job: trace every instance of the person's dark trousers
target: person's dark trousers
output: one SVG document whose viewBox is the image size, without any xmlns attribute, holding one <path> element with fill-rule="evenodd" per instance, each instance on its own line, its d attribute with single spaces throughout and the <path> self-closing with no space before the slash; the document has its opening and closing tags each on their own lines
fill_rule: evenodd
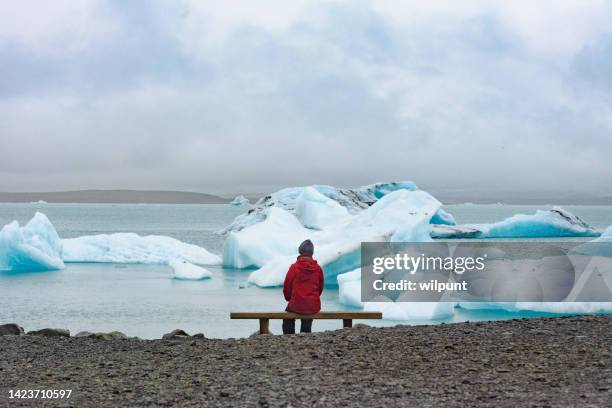
<svg viewBox="0 0 612 408">
<path fill-rule="evenodd" d="M 283 328 L 283 334 L 295 334 L 295 319 L 283 319 L 282 330 Z M 311 333 L 312 319 L 301 319 L 300 332 L 303 333 Z M 286 311 L 291 312 L 290 310 L 286 309 Z"/>
</svg>

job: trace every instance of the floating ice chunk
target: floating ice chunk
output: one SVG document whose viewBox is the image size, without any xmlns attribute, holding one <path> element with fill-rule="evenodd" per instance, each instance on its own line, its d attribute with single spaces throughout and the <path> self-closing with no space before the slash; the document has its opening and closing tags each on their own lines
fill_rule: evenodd
<svg viewBox="0 0 612 408">
<path fill-rule="evenodd" d="M 171 260 L 168 264 L 174 271 L 174 278 L 184 280 L 200 280 L 210 278 L 212 277 L 212 273 L 206 269 L 187 262 L 183 260 Z"/>
<path fill-rule="evenodd" d="M 527 237 L 565 237 L 588 236 L 600 236 L 599 232 L 575 215 L 559 207 L 554 207 L 548 211 L 539 210 L 533 215 L 518 214 L 498 223 L 492 224 L 485 228 L 484 232 L 484 236 L 488 238 Z"/>
<path fill-rule="evenodd" d="M 344 222 L 350 217 L 347 209 L 334 200 L 322 194 L 313 187 L 305 187 L 297 198 L 296 203 L 295 215 L 305 227 L 319 230 L 332 224 Z"/>
<path fill-rule="evenodd" d="M 62 243 L 54 227 L 44 214 L 38 212 L 24 227 L 20 227 L 17 221 L 5 225 L 0 232 L 0 271 L 38 271 L 64 269 L 65 265 L 62 260 Z"/>
<path fill-rule="evenodd" d="M 437 225 L 432 228 L 432 237 L 437 238 L 535 238 L 558 237 L 584 237 L 599 236 L 600 233 L 577 216 L 559 207 L 554 207 L 550 210 L 539 210 L 533 215 L 518 214 L 499 222 L 491 224 L 481 224 L 450 226 Z"/>
<path fill-rule="evenodd" d="M 119 263 L 167 264 L 170 260 L 183 259 L 188 262 L 201 265 L 217 265 L 221 263 L 220 257 L 199 246 L 188 244 L 167 236 L 141 236 L 134 233 L 117 233 L 86 236 L 63 240 L 63 258 L 65 262 Z"/>
<path fill-rule="evenodd" d="M 248 199 L 243 195 L 240 195 L 236 197 L 230 202 L 231 205 L 238 206 L 246 205 L 250 203 Z"/>
<path fill-rule="evenodd" d="M 381 198 L 390 193 L 399 190 L 415 191 L 418 188 L 413 182 L 407 181 L 402 182 L 378 183 L 353 189 L 346 189 L 323 185 L 316 185 L 310 186 L 325 196 L 335 201 L 347 210 L 349 214 L 356 214 L 369 207 Z M 306 187 L 290 187 L 278 191 L 262 198 L 258 201 L 248 213 L 239 216 L 227 227 L 220 231 L 220 233 L 227 233 L 233 231 L 239 231 L 251 225 L 264 221 L 267 215 L 267 209 L 271 207 L 275 207 L 283 209 L 291 213 L 295 212 L 296 206 L 296 201 Z"/>
</svg>

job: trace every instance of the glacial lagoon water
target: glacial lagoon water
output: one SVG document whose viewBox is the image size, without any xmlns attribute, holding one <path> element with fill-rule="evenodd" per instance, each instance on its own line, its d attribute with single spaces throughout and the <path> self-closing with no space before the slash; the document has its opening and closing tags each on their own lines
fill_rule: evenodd
<svg viewBox="0 0 612 408">
<path fill-rule="evenodd" d="M 47 327 L 69 328 L 73 334 L 79 331 L 121 331 L 131 336 L 156 338 L 177 327 L 192 333 L 203 332 L 209 337 L 222 338 L 247 336 L 257 330 L 257 321 L 231 321 L 228 312 L 235 310 L 281 310 L 285 305 L 280 288 L 264 289 L 245 285 L 250 271 L 209 267 L 213 274 L 212 279 L 200 281 L 181 281 L 173 279 L 171 267 L 160 265 L 91 264 L 67 264 L 66 270 L 26 273 L 0 273 L 0 322 L 17 322 L 29 330 Z M 204 247 L 215 253 L 221 254 L 224 238 L 215 233 L 248 208 L 225 205 L 20 204 L 0 204 L 0 226 L 17 219 L 23 225 L 39 210 L 47 215 L 63 239 L 85 235 L 120 232 L 133 232 L 143 235 L 164 235 Z M 458 223 L 485 223 L 498 221 L 518 213 L 532 214 L 537 209 L 550 208 L 546 206 L 486 205 L 450 205 L 443 208 L 455 216 Z M 539 316 L 544 314 L 531 312 L 521 314 L 496 311 L 458 311 L 452 319 L 441 321 L 400 322 L 404 324 L 415 324 L 504 319 Z M 612 206 L 563 206 L 598 229 L 603 229 L 612 224 Z M 337 290 L 326 290 L 322 298 L 324 310 L 346 309 L 338 301 Z M 326 330 L 340 327 L 342 323 L 334 321 L 316 321 L 313 330 Z M 272 322 L 271 331 L 280 333 L 280 322 Z M 366 322 L 378 325 L 395 325 L 394 321 Z"/>
</svg>

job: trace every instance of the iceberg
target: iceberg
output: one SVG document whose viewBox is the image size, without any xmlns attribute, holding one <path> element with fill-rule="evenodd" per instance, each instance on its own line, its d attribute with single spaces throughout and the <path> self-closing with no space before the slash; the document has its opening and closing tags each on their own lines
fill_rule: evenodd
<svg viewBox="0 0 612 408">
<path fill-rule="evenodd" d="M 188 244 L 167 236 L 141 236 L 134 233 L 114 233 L 79 237 L 63 240 L 63 261 L 68 262 L 119 263 L 164 264 L 177 259 L 182 259 L 190 263 L 201 265 L 219 265 L 221 261 L 220 257 L 199 246 Z"/>
<path fill-rule="evenodd" d="M 248 199 L 243 195 L 240 195 L 236 197 L 230 202 L 230 205 L 239 206 L 241 206 L 246 205 L 250 203 Z"/>
<path fill-rule="evenodd" d="M 20 272 L 25 271 L 41 271 L 62 269 L 66 266 L 62 260 L 62 243 L 54 227 L 44 214 L 37 212 L 34 216 L 25 226 L 21 227 L 17 221 L 5 225 L 0 232 L 0 271 Z"/>
<path fill-rule="evenodd" d="M 448 225 L 439 224 L 433 226 L 431 234 L 433 238 L 534 238 L 561 237 L 594 237 L 599 236 L 600 232 L 572 213 L 559 207 L 554 207 L 549 210 L 539 210 L 533 215 L 518 214 L 496 223 L 488 224 Z"/>
<path fill-rule="evenodd" d="M 183 260 L 173 260 L 167 263 L 174 271 L 174 279 L 187 280 L 198 280 L 207 279 L 212 277 L 212 273 L 208 270 L 190 263 Z"/>
<path fill-rule="evenodd" d="M 224 265 L 232 267 L 259 267 L 249 276 L 249 282 L 259 286 L 278 286 L 282 285 L 286 271 L 295 258 L 297 247 L 301 241 L 307 238 L 311 239 L 315 246 L 315 257 L 324 270 L 327 287 L 337 285 L 336 277 L 342 273 L 354 270 L 361 266 L 360 251 L 361 242 L 402 241 L 415 241 L 430 240 L 430 220 L 442 204 L 429 194 L 421 190 L 397 190 L 386 195 L 361 212 L 322 230 L 313 230 L 304 227 L 296 216 L 281 208 L 271 207 L 265 221 L 229 234 L 224 250 Z"/>
</svg>

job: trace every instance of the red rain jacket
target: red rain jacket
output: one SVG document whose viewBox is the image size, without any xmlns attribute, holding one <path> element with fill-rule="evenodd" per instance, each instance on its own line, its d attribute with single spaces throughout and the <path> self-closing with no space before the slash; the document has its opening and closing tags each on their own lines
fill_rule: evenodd
<svg viewBox="0 0 612 408">
<path fill-rule="evenodd" d="M 324 277 L 322 269 L 312 257 L 302 255 L 297 257 L 297 261 L 290 266 L 284 281 L 283 293 L 285 298 L 289 303 L 287 309 L 295 313 L 308 314 L 318 313 L 321 308 L 320 296 L 323 290 L 324 284 Z"/>
</svg>

